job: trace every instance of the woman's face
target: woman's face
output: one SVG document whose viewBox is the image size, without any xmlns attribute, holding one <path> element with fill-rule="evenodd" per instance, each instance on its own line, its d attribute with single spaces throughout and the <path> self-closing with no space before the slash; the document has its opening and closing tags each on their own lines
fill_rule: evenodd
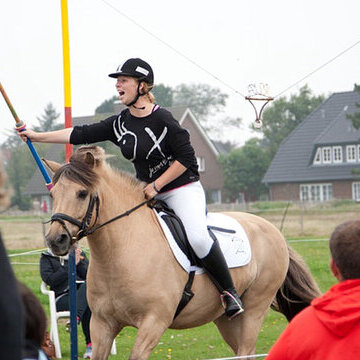
<svg viewBox="0 0 360 360">
<path fill-rule="evenodd" d="M 120 101 L 124 104 L 130 103 L 135 97 L 137 94 L 138 81 L 135 78 L 127 76 L 119 76 L 117 79 L 116 85 L 116 89 L 119 95 Z"/>
</svg>

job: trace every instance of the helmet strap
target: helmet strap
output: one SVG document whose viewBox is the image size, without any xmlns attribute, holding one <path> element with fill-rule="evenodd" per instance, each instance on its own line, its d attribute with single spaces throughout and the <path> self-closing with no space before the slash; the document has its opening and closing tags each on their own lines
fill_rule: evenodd
<svg viewBox="0 0 360 360">
<path fill-rule="evenodd" d="M 129 103 L 125 104 L 127 107 L 133 106 L 136 109 L 140 110 L 144 110 L 145 109 L 145 105 L 144 107 L 136 107 L 135 104 L 141 95 L 142 96 L 146 94 L 141 94 L 140 91 L 140 87 L 141 81 L 139 81 L 137 88 L 137 93 L 134 99 Z"/>
</svg>

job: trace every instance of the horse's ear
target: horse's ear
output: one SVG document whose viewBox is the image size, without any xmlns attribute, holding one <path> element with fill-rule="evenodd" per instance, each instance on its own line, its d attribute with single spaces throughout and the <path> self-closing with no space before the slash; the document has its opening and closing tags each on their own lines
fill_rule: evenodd
<svg viewBox="0 0 360 360">
<path fill-rule="evenodd" d="M 96 160 L 94 156 L 91 152 L 86 152 L 84 162 L 92 168 L 95 166 L 96 162 Z"/>
<path fill-rule="evenodd" d="M 42 158 L 42 160 L 46 166 L 50 169 L 52 173 L 54 173 L 63 165 L 54 161 L 49 160 Z"/>
</svg>

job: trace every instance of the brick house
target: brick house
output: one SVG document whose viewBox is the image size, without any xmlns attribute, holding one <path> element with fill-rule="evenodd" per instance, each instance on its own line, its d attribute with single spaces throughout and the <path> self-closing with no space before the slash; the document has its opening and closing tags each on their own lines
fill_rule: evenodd
<svg viewBox="0 0 360 360">
<path fill-rule="evenodd" d="M 172 113 L 175 119 L 185 128 L 189 131 L 192 143 L 196 152 L 202 184 L 206 192 L 208 203 L 220 203 L 222 194 L 223 182 L 223 176 L 221 166 L 217 159 L 220 153 L 225 151 L 220 143 L 211 141 L 189 108 L 182 106 L 168 108 Z M 32 197 L 34 202 L 40 203 L 41 208 L 45 207 L 51 210 L 51 201 L 40 172 L 36 167 L 35 172 L 25 189 L 24 194 Z M 47 159 L 60 162 L 64 162 L 64 145 L 58 144 L 53 144 L 50 148 L 46 156 Z M 99 115 L 91 116 L 77 117 L 73 118 L 73 125 L 88 124 L 99 120 Z M 120 113 L 121 107 L 119 106 L 115 106 L 115 113 Z M 102 114 L 101 119 L 107 116 Z"/>
<path fill-rule="evenodd" d="M 360 104 L 360 94 L 354 91 L 334 93 L 299 124 L 282 142 L 263 179 L 264 183 L 268 185 L 270 194 L 270 200 L 278 200 L 325 201 L 335 199 L 351 199 L 360 202 L 360 129 L 355 129 L 347 115 L 360 111 L 356 104 Z"/>
</svg>

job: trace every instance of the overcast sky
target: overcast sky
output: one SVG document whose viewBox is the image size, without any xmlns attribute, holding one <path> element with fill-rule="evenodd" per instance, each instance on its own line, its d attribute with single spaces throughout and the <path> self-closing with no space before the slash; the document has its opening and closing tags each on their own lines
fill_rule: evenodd
<svg viewBox="0 0 360 360">
<path fill-rule="evenodd" d="M 115 81 L 106 75 L 117 68 L 118 64 L 130 57 L 141 57 L 152 65 L 155 75 L 155 82 L 174 87 L 181 83 L 207 83 L 230 95 L 226 112 L 230 116 L 243 118 L 243 124 L 237 134 L 237 142 L 242 143 L 252 134 L 246 129 L 254 119 L 254 113 L 249 103 L 232 88 L 246 95 L 248 83 L 260 82 L 269 83 L 271 95 L 277 95 L 360 40 L 359 14 L 360 0 L 304 0 L 300 1 L 282 0 L 264 1 L 224 0 L 220 2 L 188 0 L 176 1 L 167 0 L 135 1 L 103 0 L 68 0 L 70 43 L 72 106 L 72 116 L 91 115 L 101 102 L 115 95 Z M 43 113 L 46 105 L 51 101 L 64 119 L 64 100 L 61 15 L 60 0 L 13 0 L 2 3 L 0 11 L 0 80 L 21 119 L 31 127 Z M 316 95 L 352 90 L 354 83 L 360 83 L 360 43 L 282 95 L 287 96 L 298 91 L 301 86 L 308 84 Z M 4 101 L 0 98 L 1 141 L 7 129 L 13 128 L 14 121 Z"/>
</svg>

